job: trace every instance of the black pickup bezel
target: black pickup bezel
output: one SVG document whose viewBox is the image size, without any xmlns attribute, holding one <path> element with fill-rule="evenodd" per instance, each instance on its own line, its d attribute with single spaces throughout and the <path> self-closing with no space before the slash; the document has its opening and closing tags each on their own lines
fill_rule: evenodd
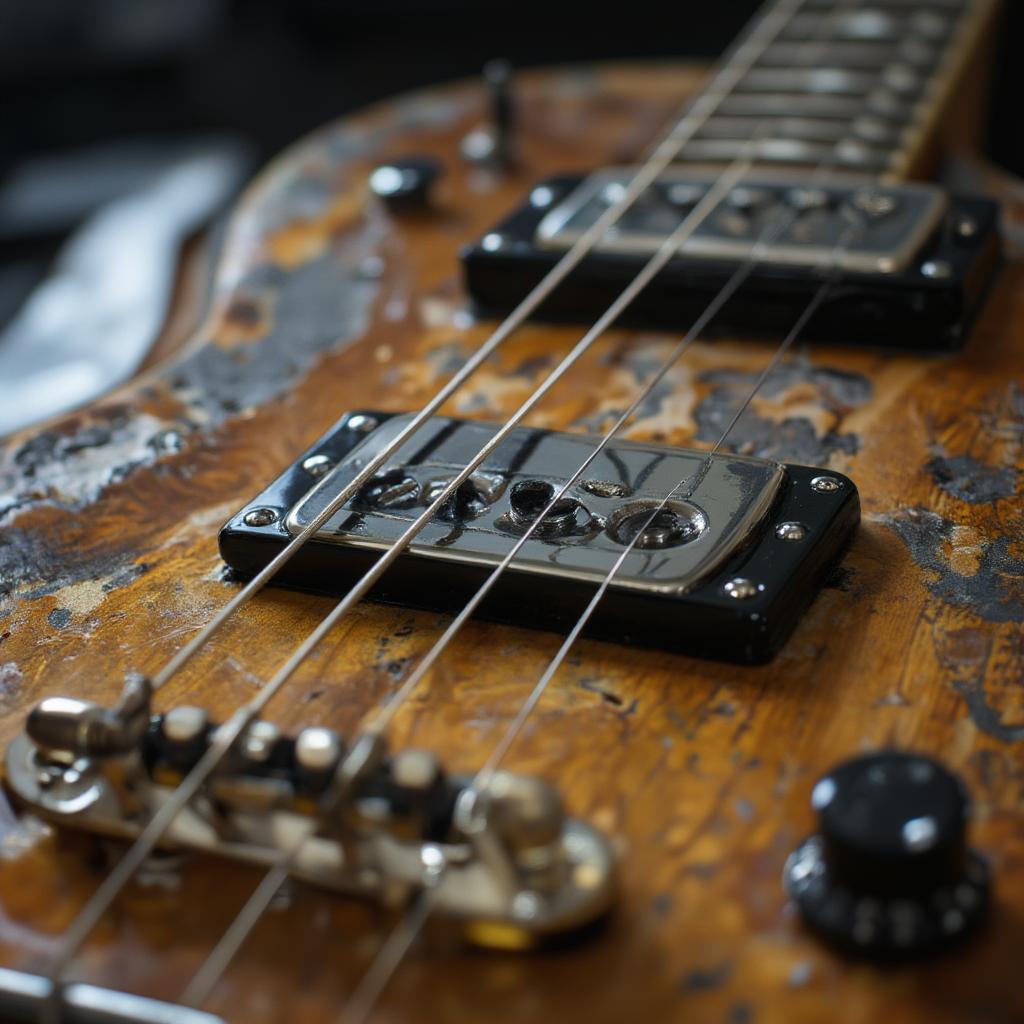
<svg viewBox="0 0 1024 1024">
<path fill-rule="evenodd" d="M 652 595 L 609 588 L 590 620 L 585 634 L 599 639 L 745 664 L 766 663 L 780 649 L 849 542 L 860 518 L 859 496 L 852 481 L 838 473 L 788 464 L 779 497 L 750 542 L 715 573 L 689 592 L 679 595 Z M 220 551 L 226 563 L 241 577 L 255 576 L 292 538 L 283 521 L 315 482 L 302 465 L 310 456 L 322 455 L 335 462 L 344 458 L 366 435 L 350 426 L 353 416 L 369 416 L 384 424 L 393 414 L 365 411 L 347 415 L 269 486 L 228 521 L 219 534 Z M 593 595 L 594 585 L 562 577 L 539 578 L 508 569 L 480 607 L 480 618 L 567 633 Z M 370 592 L 371 600 L 453 613 L 462 608 L 490 572 L 487 568 L 404 553 Z M 277 576 L 276 584 L 317 592 L 342 593 L 380 557 L 378 552 L 314 539 L 308 542 Z M 740 601 L 726 594 L 724 584 L 739 576 L 765 586 L 756 596 Z M 774 531 L 782 522 L 798 522 L 807 527 L 807 537 L 798 543 L 779 538 Z M 257 508 L 271 508 L 277 513 L 276 521 L 261 527 L 245 523 L 246 514 Z M 840 482 L 839 490 L 819 493 L 810 482 L 824 473 Z"/>
<path fill-rule="evenodd" d="M 845 271 L 802 331 L 807 340 L 928 351 L 946 351 L 961 348 L 1002 257 L 998 228 L 999 204 L 989 199 L 954 196 L 941 224 L 909 267 L 896 273 L 862 273 Z M 477 314 L 484 318 L 505 316 L 556 264 L 563 253 L 535 245 L 535 229 L 546 214 L 584 180 L 582 176 L 565 174 L 542 182 L 554 195 L 551 203 L 540 209 L 527 202 L 483 236 L 498 235 L 504 240 L 498 249 L 486 249 L 479 242 L 466 248 L 461 255 L 467 289 Z M 762 261 L 715 319 L 708 333 L 781 334 L 790 329 L 821 286 L 821 270 Z M 678 255 L 656 276 L 618 320 L 624 326 L 684 331 L 702 312 L 735 271 L 737 262 Z M 643 267 L 647 256 L 592 251 L 533 313 L 534 320 L 560 323 L 593 323 Z M 948 277 L 928 277 L 919 270 L 926 262 L 948 267 Z M 964 233 L 958 227 L 967 220 L 974 230 Z"/>
</svg>

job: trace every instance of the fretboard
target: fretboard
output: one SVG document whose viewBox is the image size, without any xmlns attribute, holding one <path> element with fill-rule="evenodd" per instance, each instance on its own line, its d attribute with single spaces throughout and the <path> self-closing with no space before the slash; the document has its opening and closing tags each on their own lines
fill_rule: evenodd
<svg viewBox="0 0 1024 1024">
<path fill-rule="evenodd" d="M 740 43 L 732 58 L 750 66 L 724 94 L 716 110 L 685 147 L 680 159 L 690 163 L 726 163 L 754 151 L 757 164 L 781 167 L 826 167 L 839 172 L 905 178 L 921 153 L 994 12 L 997 0 L 803 0 L 766 42 L 759 42 L 752 63 L 748 44 Z M 779 8 L 793 6 L 781 2 L 768 8 L 766 18 L 778 17 Z"/>
</svg>

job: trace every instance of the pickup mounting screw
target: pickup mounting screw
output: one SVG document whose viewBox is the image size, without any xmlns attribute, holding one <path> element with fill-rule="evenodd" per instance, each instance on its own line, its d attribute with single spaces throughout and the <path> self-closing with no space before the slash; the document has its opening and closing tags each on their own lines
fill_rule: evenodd
<svg viewBox="0 0 1024 1024">
<path fill-rule="evenodd" d="M 957 219 L 955 226 L 956 233 L 961 238 L 968 239 L 974 237 L 978 231 L 978 223 L 974 218 L 965 215 Z"/>
<path fill-rule="evenodd" d="M 245 516 L 243 520 L 246 525 L 256 527 L 260 527 L 269 525 L 277 521 L 278 517 L 277 511 L 273 509 L 265 507 L 261 507 L 250 510 Z"/>
<path fill-rule="evenodd" d="M 749 599 L 757 595 L 762 587 L 750 580 L 743 578 L 734 578 L 724 584 L 723 590 L 730 597 L 737 600 L 744 600 Z"/>
<path fill-rule="evenodd" d="M 368 433 L 377 427 L 378 421 L 373 417 L 361 414 L 356 414 L 349 417 L 345 424 L 349 429 L 364 433 Z"/>
<path fill-rule="evenodd" d="M 806 527 L 801 523 L 789 521 L 781 523 L 776 529 L 776 535 L 779 539 L 787 541 L 801 541 L 806 537 L 807 531 Z"/>
<path fill-rule="evenodd" d="M 830 476 L 819 476 L 812 479 L 811 484 L 812 489 L 821 493 L 829 493 L 838 491 L 842 485 L 837 478 Z"/>
<path fill-rule="evenodd" d="M 947 261 L 941 260 L 936 260 L 923 263 L 920 269 L 922 275 L 931 279 L 942 280 L 950 278 L 953 272 L 951 266 Z"/>
<path fill-rule="evenodd" d="M 302 463 L 302 467 L 307 473 L 316 478 L 322 477 L 333 467 L 334 463 L 328 456 L 321 454 L 318 454 L 307 457 Z"/>
</svg>

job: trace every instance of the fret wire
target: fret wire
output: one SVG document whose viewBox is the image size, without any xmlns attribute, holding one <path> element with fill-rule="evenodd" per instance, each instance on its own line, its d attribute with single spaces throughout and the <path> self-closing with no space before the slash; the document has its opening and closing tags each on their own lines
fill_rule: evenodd
<svg viewBox="0 0 1024 1024">
<path fill-rule="evenodd" d="M 509 422 L 420 516 L 307 637 L 258 693 L 218 728 L 206 752 L 161 807 L 66 928 L 46 974 L 52 985 L 54 1005 L 59 1002 L 61 979 L 72 958 L 177 816 L 245 729 L 346 611 L 358 601 L 462 482 L 516 424 Z M 510 333 L 549 292 L 541 291 L 549 280 L 556 284 L 573 268 L 565 263 L 574 251 L 578 262 L 637 196 L 665 169 L 702 122 L 713 113 L 731 86 L 757 58 L 753 50 L 768 45 L 804 0 L 777 0 L 768 14 L 757 22 L 726 64 L 668 135 L 657 146 L 620 198 L 584 235 L 501 325 L 487 344 Z M 549 390 L 667 262 L 689 234 L 700 225 L 700 219 L 735 185 L 729 169 L 713 186 L 599 320 L 519 410 L 519 419 Z M 191 658 L 233 610 L 252 597 L 323 524 L 343 501 L 336 498 L 259 573 L 154 679 L 154 686 L 161 686 Z M 750 163 L 735 162 L 738 181 Z M 413 424 L 432 407 L 433 402 L 412 420 Z M 383 453 L 385 457 L 396 449 L 394 441 Z M 351 484 L 340 493 L 350 497 Z M 556 277 L 559 266 L 567 268 Z"/>
</svg>

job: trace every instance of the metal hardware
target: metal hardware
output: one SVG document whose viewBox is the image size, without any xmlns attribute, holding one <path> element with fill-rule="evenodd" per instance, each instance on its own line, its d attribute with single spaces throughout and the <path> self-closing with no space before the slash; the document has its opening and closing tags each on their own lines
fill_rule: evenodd
<svg viewBox="0 0 1024 1024">
<path fill-rule="evenodd" d="M 582 927 L 604 914 L 611 900 L 613 865 L 609 844 L 593 829 L 564 815 L 556 791 L 540 780 L 498 771 L 477 796 L 472 835 L 462 830 L 452 811 L 466 785 L 445 775 L 432 755 L 410 750 L 389 757 L 383 737 L 367 732 L 346 751 L 338 735 L 324 728 L 307 728 L 292 741 L 264 722 L 254 724 L 212 774 L 195 800 L 174 821 L 164 837 L 168 847 L 206 852 L 255 865 L 272 866 L 304 836 L 309 837 L 292 860 L 291 874 L 315 885 L 383 901 L 416 891 L 424 882 L 424 866 L 436 860 L 445 867 L 432 880 L 434 910 L 473 925 L 517 925 L 538 940 Z M 33 733 L 23 732 L 6 748 L 7 781 L 19 799 L 49 821 L 105 836 L 130 840 L 138 835 L 174 789 L 180 776 L 182 743 L 198 758 L 210 732 L 204 714 L 193 708 L 176 708 L 161 716 L 145 711 L 141 730 L 137 714 L 127 718 L 90 702 L 50 698 L 32 711 Z M 119 735 L 95 753 L 83 757 L 80 730 L 68 729 L 68 721 L 80 724 L 101 721 Z M 518 913 L 517 894 L 526 893 L 536 911 L 526 920 Z"/>
<path fill-rule="evenodd" d="M 639 550 L 662 549 L 687 544 L 698 539 L 708 527 L 707 517 L 701 509 L 691 503 L 672 501 L 659 508 L 661 503 L 649 500 L 628 504 L 613 516 L 608 529 L 609 535 L 620 544 L 627 545 L 632 544 Z M 656 515 L 651 519 L 652 511 Z"/>
<path fill-rule="evenodd" d="M 169 711 L 162 719 L 162 727 L 163 733 L 167 740 L 173 743 L 183 744 L 193 742 L 203 735 L 208 725 L 208 716 L 205 710 L 197 707 L 187 706 L 180 706 Z"/>
<path fill-rule="evenodd" d="M 881 192 L 871 188 L 864 188 L 855 192 L 850 202 L 852 208 L 873 219 L 880 219 L 891 215 L 896 212 L 899 204 L 896 196 L 888 192 Z"/>
<path fill-rule="evenodd" d="M 822 177 L 794 169 L 784 173 L 758 168 L 755 180 L 743 184 L 771 190 L 773 201 L 748 213 L 721 201 L 623 314 L 622 325 L 683 332 L 702 315 L 741 264 L 751 261 L 745 286 L 716 316 L 715 331 L 741 334 L 785 333 L 804 311 L 820 287 L 822 267 L 837 267 L 840 284 L 806 324 L 806 334 L 820 341 L 934 350 L 962 348 L 1000 262 L 999 206 L 993 200 L 949 195 L 936 185 L 887 184 L 885 194 L 899 197 L 899 207 L 887 217 L 871 218 L 853 209 L 849 201 L 864 182 L 838 173 Z M 500 316 L 512 309 L 557 264 L 566 247 L 607 210 L 602 198 L 604 186 L 626 180 L 624 173 L 612 170 L 588 176 L 560 175 L 535 184 L 559 197 L 548 207 L 525 202 L 462 251 L 461 258 L 474 311 L 481 317 Z M 617 233 L 605 236 L 582 260 L 565 286 L 550 293 L 531 316 L 542 322 L 593 323 L 606 308 L 609 288 L 624 289 L 691 208 L 688 200 L 705 193 L 711 178 L 706 172 L 676 168 L 663 172 L 616 223 Z M 952 277 L 927 283 L 919 271 L 923 262 L 949 261 Z M 957 235 L 954 224 L 967 216 L 978 225 L 974 236 Z"/>
<path fill-rule="evenodd" d="M 378 425 L 378 421 L 375 417 L 364 414 L 354 414 L 346 419 L 345 425 L 350 429 L 362 433 L 368 433 L 374 430 Z"/>
<path fill-rule="evenodd" d="M 258 720 L 250 725 L 241 739 L 241 749 L 244 756 L 251 761 L 261 763 L 268 760 L 282 737 L 281 731 L 274 723 Z"/>
<path fill-rule="evenodd" d="M 568 481 L 578 475 L 517 550 L 478 613 L 483 617 L 535 628 L 564 629 L 566 609 L 587 601 L 615 564 L 616 572 L 586 630 L 603 639 L 750 664 L 771 658 L 821 585 L 820 567 L 837 559 L 859 519 L 859 498 L 853 482 L 833 473 L 843 490 L 831 500 L 816 500 L 810 482 L 823 471 L 721 452 L 714 454 L 656 444 L 614 441 L 599 449 L 595 437 L 518 427 L 427 523 L 375 595 L 392 603 L 457 613 Z M 344 591 L 401 535 L 460 467 L 491 438 L 492 424 L 437 418 L 420 428 L 311 539 L 307 558 L 278 576 L 280 583 L 312 590 Z M 381 427 L 367 436 L 353 434 L 345 417 L 249 505 L 291 508 L 270 530 L 247 527 L 240 512 L 220 530 L 220 550 L 226 562 L 241 576 L 256 574 L 357 472 L 405 426 L 406 417 L 371 411 Z M 723 598 L 723 584 L 735 576 L 764 583 L 763 597 L 742 610 Z M 329 455 L 336 467 L 311 488 L 301 461 L 313 454 Z M 798 522 L 808 530 L 803 543 L 781 543 L 774 530 L 785 522 Z M 626 536 L 643 528 L 642 543 L 627 549 Z M 671 494 L 670 505 L 644 526 L 651 513 Z"/>
<path fill-rule="evenodd" d="M 297 764 L 308 771 L 317 772 L 325 772 L 334 768 L 342 755 L 342 746 L 340 738 L 330 730 L 316 727 L 306 729 L 299 733 L 295 743 L 295 759 Z"/>
<path fill-rule="evenodd" d="M 83 983 L 74 983 L 63 987 L 58 1005 L 60 1024 L 175 1024 L 225 1024 L 222 1018 L 200 1010 L 178 1004 L 173 1004 Z M 47 1019 L 47 1011 L 54 1007 L 51 982 L 45 977 L 0 967 L 0 1018 L 7 1024 L 34 1024 Z"/>
<path fill-rule="evenodd" d="M 260 507 L 247 512 L 244 518 L 245 523 L 250 526 L 260 527 L 270 525 L 276 522 L 278 518 L 278 512 L 273 509 L 265 507 Z"/>
<path fill-rule="evenodd" d="M 320 454 L 310 456 L 303 461 L 302 468 L 308 473 L 315 478 L 319 478 L 327 473 L 334 466 L 332 461 L 329 457 Z"/>
<path fill-rule="evenodd" d="M 821 493 L 829 493 L 837 491 L 842 487 L 841 482 L 834 476 L 821 475 L 813 478 L 811 482 L 812 489 Z"/>
<path fill-rule="evenodd" d="M 624 477 L 635 501 L 657 504 L 684 479 L 700 480 L 700 506 L 675 502 L 669 517 L 678 516 L 671 548 L 667 547 L 668 534 L 656 546 L 666 547 L 671 556 L 653 562 L 641 545 L 627 556 L 612 587 L 672 595 L 688 591 L 741 546 L 772 505 L 785 473 L 779 463 L 721 452 L 709 458 L 705 452 L 616 442 L 593 462 L 593 471 L 612 479 Z M 459 519 L 437 517 L 409 548 L 416 556 L 488 567 L 498 564 L 507 549 L 507 535 L 530 517 L 512 502 L 525 483 L 550 495 L 570 471 L 583 462 L 593 443 L 585 436 L 532 431 L 523 427 L 512 434 L 506 451 L 523 453 L 514 468 L 508 463 L 486 463 L 482 469 L 499 480 L 490 503 L 482 502 Z M 430 498 L 430 482 L 462 466 L 496 428 L 488 424 L 435 418 L 393 457 L 404 475 L 420 482 L 423 494 L 417 503 L 406 508 L 374 509 L 372 503 L 361 499 L 340 510 L 317 535 L 317 540 L 375 550 L 387 548 Z M 621 553 L 623 540 L 618 534 L 623 505 L 615 496 L 600 502 L 580 488 L 580 494 L 566 494 L 567 505 L 555 514 L 547 537 L 542 529 L 523 548 L 514 566 L 516 573 L 564 577 L 597 585 Z M 372 449 L 361 445 L 303 497 L 284 519 L 288 532 L 298 533 L 357 471 L 355 461 L 371 457 Z M 372 448 L 388 444 L 409 418 L 401 415 L 388 421 L 372 437 Z M 554 561 L 550 544 L 565 532 L 585 536 L 588 542 L 568 544 Z M 583 502 L 590 514 L 573 529 L 561 532 L 559 519 L 573 515 Z M 449 541 L 452 521 L 458 521 L 461 531 L 456 545 Z M 614 523 L 607 532 L 601 532 L 599 520 Z M 509 498 L 498 501 L 503 490 Z"/>
<path fill-rule="evenodd" d="M 977 222 L 974 218 L 967 216 L 961 216 L 956 219 L 955 226 L 956 234 L 963 239 L 971 239 L 978 233 L 979 227 Z"/>
<path fill-rule="evenodd" d="M 732 191 L 681 246 L 680 256 L 738 260 L 749 258 L 771 219 L 793 208 L 821 211 L 813 225 L 794 226 L 761 248 L 763 263 L 819 267 L 834 259 L 841 270 L 888 274 L 910 265 L 945 213 L 948 203 L 945 193 L 935 185 L 901 184 L 881 191 L 838 178 L 827 184 L 801 186 L 799 175 L 762 175 Z M 681 198 L 699 197 L 711 186 L 708 177 L 680 170 L 664 173 L 656 184 L 622 216 L 614 232 L 598 245 L 596 252 L 652 254 L 678 220 Z M 541 218 L 534 237 L 538 248 L 560 250 L 570 247 L 605 210 L 609 190 L 622 189 L 631 172 L 627 169 L 610 169 L 593 173 Z M 862 234 L 836 253 L 837 240 L 848 231 L 850 210 L 863 215 Z M 481 245 L 488 250 L 487 235 Z"/>
<path fill-rule="evenodd" d="M 761 588 L 756 584 L 750 580 L 743 578 L 735 578 L 725 583 L 723 589 L 726 594 L 730 597 L 737 600 L 746 600 L 754 597 L 760 592 Z"/>
<path fill-rule="evenodd" d="M 400 159 L 378 166 L 369 176 L 369 186 L 372 192 L 397 213 L 427 210 L 430 205 L 431 191 L 441 172 L 441 165 L 435 158 L 427 156 L 417 156 Z"/>
<path fill-rule="evenodd" d="M 829 193 L 825 189 L 812 187 L 798 187 L 789 190 L 786 195 L 787 200 L 793 208 L 802 212 L 808 212 L 827 208 L 830 201 Z"/>
<path fill-rule="evenodd" d="M 797 522 L 782 522 L 776 529 L 776 536 L 780 539 L 788 541 L 801 541 L 806 537 L 807 533 L 806 527 L 802 524 Z"/>
<path fill-rule="evenodd" d="M 941 280 L 949 279 L 953 275 L 952 267 L 948 261 L 941 260 L 927 261 L 921 265 L 921 275 L 932 279 Z"/>
<path fill-rule="evenodd" d="M 483 69 L 484 84 L 487 90 L 488 112 L 488 124 L 474 129 L 463 138 L 460 148 L 461 154 L 468 162 L 487 165 L 508 166 L 514 159 L 513 147 L 514 107 L 511 85 L 512 79 L 512 68 L 507 60 L 496 59 L 488 62 Z"/>
</svg>

